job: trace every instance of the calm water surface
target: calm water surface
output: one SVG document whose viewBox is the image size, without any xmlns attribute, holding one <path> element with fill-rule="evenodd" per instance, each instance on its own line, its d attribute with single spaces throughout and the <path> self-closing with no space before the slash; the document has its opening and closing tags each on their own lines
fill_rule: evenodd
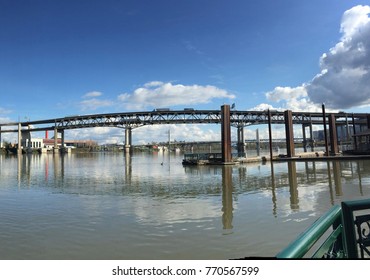
<svg viewBox="0 0 370 280">
<path fill-rule="evenodd" d="M 182 167 L 182 154 L 154 153 L 140 153 L 129 156 L 119 153 L 97 153 L 93 154 L 74 154 L 62 156 L 44 155 L 0 156 L 0 259 L 225 259 L 249 256 L 274 256 L 334 204 L 339 204 L 342 200 L 370 198 L 370 162 L 366 161 L 300 162 L 265 164 L 260 163 L 230 166 L 216 166 Z"/>
</svg>

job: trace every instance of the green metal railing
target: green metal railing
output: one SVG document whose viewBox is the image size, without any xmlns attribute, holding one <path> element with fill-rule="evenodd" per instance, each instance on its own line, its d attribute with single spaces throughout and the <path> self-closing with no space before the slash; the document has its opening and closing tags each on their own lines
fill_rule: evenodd
<svg viewBox="0 0 370 280">
<path fill-rule="evenodd" d="M 370 252 L 368 248 L 370 244 L 370 199 L 363 200 L 342 202 L 341 206 L 337 205 L 333 206 L 327 213 L 314 222 L 314 223 L 286 248 L 276 255 L 276 258 L 364 258 L 370 256 Z M 366 215 L 363 210 L 368 210 Z"/>
<path fill-rule="evenodd" d="M 343 223 L 345 231 L 345 241 L 347 254 L 348 258 L 365 258 L 365 253 L 370 257 L 370 251 L 366 248 L 370 246 L 370 218 L 369 211 L 365 214 L 363 210 L 368 210 L 370 209 L 370 199 L 363 200 L 342 202 L 342 207 Z M 361 215 L 356 215 L 356 211 L 362 211 Z M 360 250 L 360 257 L 358 254 Z"/>
</svg>

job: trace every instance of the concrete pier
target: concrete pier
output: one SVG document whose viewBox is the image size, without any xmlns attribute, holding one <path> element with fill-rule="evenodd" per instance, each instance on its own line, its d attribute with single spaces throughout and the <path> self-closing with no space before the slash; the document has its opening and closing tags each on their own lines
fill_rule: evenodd
<svg viewBox="0 0 370 280">
<path fill-rule="evenodd" d="M 132 139 L 132 128 L 130 127 L 126 127 L 125 130 L 125 151 L 126 153 L 130 153 L 131 149 Z"/>
<path fill-rule="evenodd" d="M 53 152 L 54 154 L 58 154 L 59 151 L 58 146 L 58 131 L 56 125 L 54 128 L 54 145 Z"/>
<path fill-rule="evenodd" d="M 21 123 L 18 123 L 18 143 L 17 152 L 18 154 L 22 154 L 22 141 L 21 134 L 22 136 L 21 131 Z"/>
</svg>

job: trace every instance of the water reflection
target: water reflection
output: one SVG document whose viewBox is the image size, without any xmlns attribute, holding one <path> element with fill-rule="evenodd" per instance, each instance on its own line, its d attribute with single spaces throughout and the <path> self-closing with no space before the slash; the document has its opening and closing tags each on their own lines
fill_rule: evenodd
<svg viewBox="0 0 370 280">
<path fill-rule="evenodd" d="M 168 153 L 146 153 L 129 155 L 104 153 L 98 154 L 46 155 L 25 155 L 18 157 L 7 157 L 0 154 L 0 213 L 4 214 L 0 222 L 2 244 L 0 258 L 17 258 L 26 255 L 32 258 L 106 258 L 174 259 L 235 258 L 249 255 L 262 256 L 272 256 L 299 234 L 319 216 L 340 201 L 370 196 L 370 161 L 330 161 L 282 162 L 267 164 L 258 163 L 230 166 L 181 166 L 182 156 Z"/>
<path fill-rule="evenodd" d="M 290 189 L 290 206 L 292 210 L 296 210 L 299 209 L 298 186 L 297 177 L 296 162 L 292 161 L 288 161 L 287 163 L 288 167 L 288 177 Z"/>
<path fill-rule="evenodd" d="M 131 154 L 125 153 L 124 160 L 125 158 L 125 181 L 127 184 L 131 184 L 132 172 L 131 158 L 132 158 Z"/>
<path fill-rule="evenodd" d="M 18 187 L 37 185 L 42 178 L 45 186 L 52 185 L 62 192 L 69 193 L 127 195 L 140 193 L 167 198 L 182 197 L 202 195 L 222 195 L 222 218 L 224 229 L 233 229 L 233 196 L 245 193 L 267 191 L 271 197 L 272 215 L 276 217 L 279 205 L 279 189 L 288 187 L 289 195 L 289 203 L 291 211 L 298 211 L 302 205 L 301 201 L 307 191 L 308 187 L 316 186 L 318 192 L 320 186 L 326 186 L 330 199 L 330 203 L 334 204 L 338 199 L 346 195 L 343 190 L 343 183 L 347 184 L 351 181 L 358 189 L 358 196 L 367 195 L 370 178 L 370 164 L 366 161 L 309 161 L 301 162 L 289 161 L 267 165 L 263 164 L 251 164 L 236 166 L 188 166 L 182 167 L 177 156 L 171 160 L 171 156 L 157 155 L 146 156 L 128 155 L 105 156 L 88 154 L 90 155 L 26 155 L 11 158 L 17 162 L 17 175 Z"/>
<path fill-rule="evenodd" d="M 233 170 L 231 166 L 223 166 L 222 169 L 222 213 L 223 211 L 222 217 L 223 229 L 232 229 L 233 227 L 232 223 L 233 217 L 233 198 L 232 196 L 233 192 L 232 171 Z"/>
</svg>

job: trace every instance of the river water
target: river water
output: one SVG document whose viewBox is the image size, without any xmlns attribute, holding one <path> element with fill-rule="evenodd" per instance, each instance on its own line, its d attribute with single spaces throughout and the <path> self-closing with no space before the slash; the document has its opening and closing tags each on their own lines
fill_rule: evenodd
<svg viewBox="0 0 370 280">
<path fill-rule="evenodd" d="M 121 153 L 102 153 L 55 155 L 50 154 L 14 156 L 0 155 L 0 259 L 189 259 L 226 259 L 250 256 L 271 257 L 275 255 L 332 206 L 344 200 L 370 198 L 370 161 L 353 161 L 282 162 L 270 164 L 252 163 L 230 166 L 202 166 L 182 167 L 183 154 L 152 152 L 144 152 L 126 156 Z"/>
</svg>

